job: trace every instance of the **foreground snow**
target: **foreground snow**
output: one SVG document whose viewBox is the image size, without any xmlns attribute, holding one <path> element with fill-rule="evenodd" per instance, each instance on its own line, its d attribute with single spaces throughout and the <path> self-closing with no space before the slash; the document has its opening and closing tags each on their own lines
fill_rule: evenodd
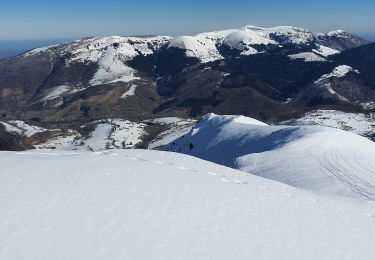
<svg viewBox="0 0 375 260">
<path fill-rule="evenodd" d="M 0 169 L 0 259 L 301 259 L 375 259 L 375 202 L 318 195 L 269 180 L 180 154 L 141 150 L 123 150 L 104 153 L 76 152 L 1 152 Z"/>
<path fill-rule="evenodd" d="M 375 143 L 366 138 L 356 134 L 336 129 L 313 126 L 268 126 L 250 118 L 233 116 L 219 116 L 211 113 L 202 118 L 189 133 L 171 142 L 161 149 L 184 153 L 260 176 L 305 189 L 327 193 L 374 200 L 375 196 L 375 148 Z"/>
</svg>

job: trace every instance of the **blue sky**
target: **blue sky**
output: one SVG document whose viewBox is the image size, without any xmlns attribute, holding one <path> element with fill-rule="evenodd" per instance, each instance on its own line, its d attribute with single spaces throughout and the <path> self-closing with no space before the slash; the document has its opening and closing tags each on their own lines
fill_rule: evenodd
<svg viewBox="0 0 375 260">
<path fill-rule="evenodd" d="M 246 23 L 260 26 L 291 25 L 303 27 L 316 31 L 328 31 L 334 29 L 343 29 L 354 33 L 375 34 L 375 0 L 316 0 L 312 1 L 304 0 L 265 0 L 261 1 L 241 0 L 202 0 L 166 1 L 150 0 L 129 1 L 111 0 L 102 1 L 94 0 L 66 0 L 60 1 L 48 0 L 0 0 L 0 40 L 41 39 L 74 38 L 87 36 L 153 34 L 176 35 L 189 34 L 218 29 L 243 27 Z"/>
</svg>

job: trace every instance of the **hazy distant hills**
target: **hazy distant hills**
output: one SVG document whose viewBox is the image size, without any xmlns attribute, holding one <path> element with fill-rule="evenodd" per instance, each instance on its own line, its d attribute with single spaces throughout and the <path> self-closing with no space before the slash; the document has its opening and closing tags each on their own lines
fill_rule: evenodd
<svg viewBox="0 0 375 260">
<path fill-rule="evenodd" d="M 19 55 L 27 51 L 38 47 L 45 46 L 53 44 L 60 44 L 73 39 L 40 39 L 30 40 L 24 39 L 20 39 L 18 40 L 0 40 L 0 58 L 3 58 L 12 56 Z"/>
<path fill-rule="evenodd" d="M 2 58 L 14 56 L 19 54 L 23 52 L 20 50 L 13 50 L 15 51 L 9 50 L 0 50 L 0 58 Z"/>
</svg>

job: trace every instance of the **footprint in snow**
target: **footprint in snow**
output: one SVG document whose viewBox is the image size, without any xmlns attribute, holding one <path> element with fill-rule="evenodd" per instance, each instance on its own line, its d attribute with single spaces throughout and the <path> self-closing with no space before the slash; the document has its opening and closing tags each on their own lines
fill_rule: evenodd
<svg viewBox="0 0 375 260">
<path fill-rule="evenodd" d="M 228 178 L 223 177 L 222 176 L 221 181 L 228 183 L 231 181 L 227 179 Z"/>
<path fill-rule="evenodd" d="M 217 176 L 218 174 L 214 172 L 208 172 L 206 173 L 212 176 Z"/>
<path fill-rule="evenodd" d="M 160 161 L 155 161 L 156 164 L 163 165 L 164 163 Z"/>
<path fill-rule="evenodd" d="M 234 178 L 233 183 L 238 184 L 247 184 L 247 182 L 240 180 L 235 179 Z"/>
</svg>

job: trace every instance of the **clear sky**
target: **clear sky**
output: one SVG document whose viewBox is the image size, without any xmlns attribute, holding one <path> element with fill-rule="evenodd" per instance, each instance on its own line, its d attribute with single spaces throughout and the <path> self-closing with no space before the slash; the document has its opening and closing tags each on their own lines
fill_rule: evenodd
<svg viewBox="0 0 375 260">
<path fill-rule="evenodd" d="M 0 40 L 75 38 L 87 36 L 159 34 L 172 35 L 194 34 L 200 32 L 218 29 L 237 28 L 249 24 L 261 26 L 292 25 L 323 32 L 335 29 L 343 29 L 354 33 L 375 34 L 375 0 L 264 0 L 260 1 L 242 0 L 161 0 L 108 0 L 104 1 L 90 0 L 0 0 Z"/>
</svg>

